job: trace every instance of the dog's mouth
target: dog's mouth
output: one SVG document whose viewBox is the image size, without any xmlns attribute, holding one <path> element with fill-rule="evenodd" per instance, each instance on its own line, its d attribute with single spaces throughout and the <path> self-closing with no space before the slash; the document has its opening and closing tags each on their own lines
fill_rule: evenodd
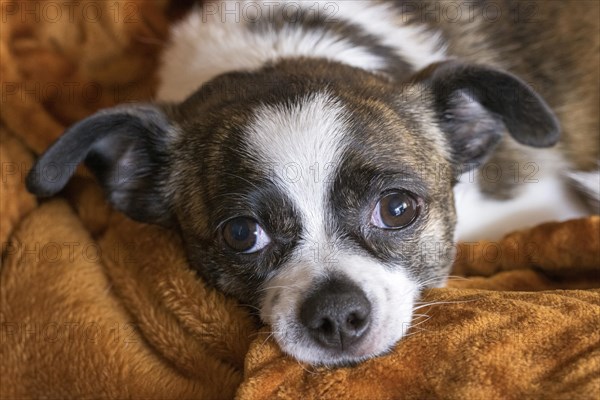
<svg viewBox="0 0 600 400">
<path fill-rule="evenodd" d="M 283 351 L 298 360 L 313 365 L 336 366 L 344 366 L 354 364 L 386 353 L 403 337 L 410 326 L 410 321 L 412 317 L 412 305 L 407 307 L 403 310 L 396 310 L 393 314 L 373 306 L 369 314 L 362 314 L 362 310 L 356 309 L 356 302 L 352 300 L 346 302 L 339 303 L 340 308 L 335 314 L 331 314 L 326 311 L 332 309 L 330 305 L 324 305 L 307 319 L 301 315 L 297 318 L 283 316 L 275 321 L 272 327 L 274 336 Z"/>
<path fill-rule="evenodd" d="M 405 335 L 411 324 L 413 309 L 419 290 L 417 286 L 402 273 L 375 272 L 371 274 L 353 277 L 349 274 L 332 274 L 315 285 L 303 286 L 300 281 L 295 285 L 272 285 L 273 290 L 268 290 L 261 308 L 261 318 L 271 326 L 273 336 L 283 351 L 298 360 L 313 365 L 338 366 L 354 364 L 386 353 Z"/>
</svg>

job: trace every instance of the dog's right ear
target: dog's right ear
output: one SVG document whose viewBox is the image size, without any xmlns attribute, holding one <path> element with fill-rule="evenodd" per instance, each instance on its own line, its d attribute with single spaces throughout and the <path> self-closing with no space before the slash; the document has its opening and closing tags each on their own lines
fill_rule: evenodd
<svg viewBox="0 0 600 400">
<path fill-rule="evenodd" d="M 102 110 L 70 127 L 37 161 L 27 178 L 26 184 L 29 191 L 40 197 L 51 196 L 62 190 L 75 171 L 77 165 L 84 161 L 97 178 L 107 195 L 109 201 L 115 208 L 136 220 L 168 226 L 172 224 L 172 216 L 168 192 L 165 187 L 168 181 L 171 160 L 169 155 L 170 139 L 177 128 L 168 116 L 169 107 L 147 104 L 123 106 Z"/>
<path fill-rule="evenodd" d="M 431 95 L 438 126 L 445 135 L 452 150 L 453 161 L 459 165 L 474 167 L 485 160 L 506 132 L 517 142 L 524 145 L 541 148 L 553 146 L 560 138 L 560 125 L 554 113 L 538 93 L 519 78 L 507 72 L 485 66 L 464 64 L 452 60 L 431 65 L 415 75 L 414 81 L 425 85 L 425 92 Z"/>
</svg>

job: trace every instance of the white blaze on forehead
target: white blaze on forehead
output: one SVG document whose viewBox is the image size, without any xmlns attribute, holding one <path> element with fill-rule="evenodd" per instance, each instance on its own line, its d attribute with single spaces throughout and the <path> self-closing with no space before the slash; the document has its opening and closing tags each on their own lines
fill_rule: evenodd
<svg viewBox="0 0 600 400">
<path fill-rule="evenodd" d="M 302 222 L 311 241 L 319 242 L 324 231 L 325 211 L 329 191 L 333 180 L 332 173 L 337 169 L 344 146 L 343 136 L 346 126 L 343 106 L 338 100 L 326 93 L 315 93 L 300 99 L 293 105 L 269 105 L 256 109 L 253 121 L 248 128 L 248 151 L 256 153 L 257 158 L 264 161 L 270 175 L 285 195 L 291 199 L 301 214 Z"/>
</svg>

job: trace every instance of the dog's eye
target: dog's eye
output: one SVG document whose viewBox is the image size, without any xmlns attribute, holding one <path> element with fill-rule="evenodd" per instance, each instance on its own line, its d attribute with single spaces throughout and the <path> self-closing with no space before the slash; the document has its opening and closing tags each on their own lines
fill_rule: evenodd
<svg viewBox="0 0 600 400">
<path fill-rule="evenodd" d="M 385 194 L 378 202 L 373 211 L 371 218 L 371 223 L 377 227 L 385 229 L 398 229 L 403 228 L 411 224 L 417 218 L 419 211 L 419 202 L 415 196 L 408 192 L 404 191 L 399 191 Z"/>
<path fill-rule="evenodd" d="M 270 243 L 270 239 L 264 230 L 254 219 L 246 217 L 238 217 L 232 219 L 225 223 L 222 233 L 225 243 L 234 251 L 247 254 L 256 252 L 262 249 Z"/>
</svg>

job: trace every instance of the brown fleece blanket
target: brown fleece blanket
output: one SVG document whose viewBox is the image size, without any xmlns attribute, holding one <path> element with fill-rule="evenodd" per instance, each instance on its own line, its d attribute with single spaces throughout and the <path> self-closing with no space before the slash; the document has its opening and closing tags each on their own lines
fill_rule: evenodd
<svg viewBox="0 0 600 400">
<path fill-rule="evenodd" d="M 161 1 L 78 2 L 71 19 L 67 9 L 58 21 L 49 10 L 37 21 L 22 9 L 35 10 L 36 3 L 2 2 L 3 19 L 0 46 L 0 77 L 2 85 L 0 144 L 2 175 L 0 200 L 2 257 L 0 272 L 0 398 L 237 398 L 241 399 L 302 398 L 598 398 L 600 383 L 600 217 L 546 224 L 510 235 L 499 242 L 462 243 L 449 288 L 429 290 L 421 301 L 432 304 L 421 310 L 409 335 L 386 355 L 352 367 L 334 369 L 309 367 L 283 355 L 269 336 L 269 327 L 262 327 L 237 302 L 204 285 L 187 264 L 178 236 L 160 228 L 134 222 L 107 207 L 100 189 L 83 168 L 59 197 L 41 203 L 25 191 L 23 180 L 34 159 L 69 124 L 99 108 L 125 101 L 146 99 L 151 96 L 158 53 L 166 37 L 168 22 L 177 11 Z M 83 14 L 81 10 L 89 4 L 101 14 Z M 115 17 L 114 3 L 121 7 L 120 17 Z"/>
</svg>

